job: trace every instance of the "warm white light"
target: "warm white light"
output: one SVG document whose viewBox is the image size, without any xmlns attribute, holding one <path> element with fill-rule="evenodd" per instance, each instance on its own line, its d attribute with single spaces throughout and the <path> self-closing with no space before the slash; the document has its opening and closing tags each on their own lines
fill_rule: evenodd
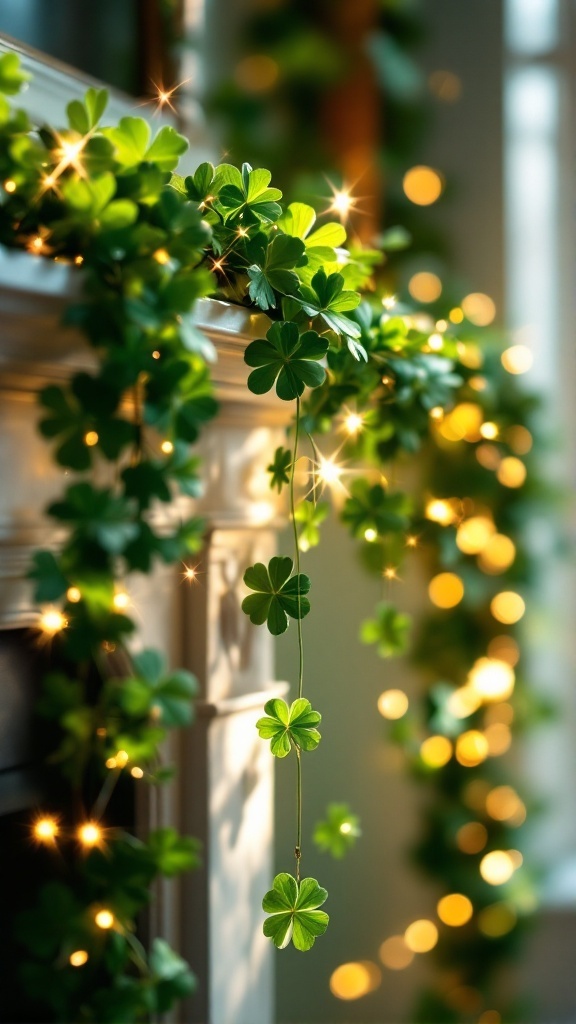
<svg viewBox="0 0 576 1024">
<path fill-rule="evenodd" d="M 68 588 L 66 594 L 67 600 L 72 603 L 78 603 L 81 599 L 82 595 L 80 589 L 74 586 Z"/>
<path fill-rule="evenodd" d="M 161 449 L 164 454 L 171 454 L 174 450 L 174 446 L 172 442 L 168 440 L 164 440 L 161 445 Z"/>
<path fill-rule="evenodd" d="M 367 542 L 372 543 L 376 540 L 378 536 L 377 531 L 373 528 L 367 528 L 364 532 L 364 538 Z"/>
<path fill-rule="evenodd" d="M 339 483 L 344 469 L 331 459 L 327 459 L 321 456 L 319 466 L 317 470 L 317 474 L 322 483 L 328 486 L 333 486 Z"/>
<path fill-rule="evenodd" d="M 512 876 L 516 868 L 515 860 L 507 851 L 495 850 L 485 855 L 482 859 L 480 865 L 480 873 L 483 879 L 490 885 L 501 885 L 506 883 Z"/>
<path fill-rule="evenodd" d="M 390 720 L 396 720 L 401 718 L 407 712 L 409 705 L 409 701 L 405 692 L 398 689 L 391 689 L 383 692 L 378 699 L 378 710 L 383 717 Z"/>
<path fill-rule="evenodd" d="M 75 967 L 79 967 L 84 965 L 88 960 L 88 955 L 87 951 L 83 950 L 78 950 L 69 955 L 69 960 L 70 964 Z"/>
<path fill-rule="evenodd" d="M 98 824 L 91 822 L 87 822 L 78 828 L 77 835 L 78 839 L 83 846 L 90 847 L 98 845 L 102 839 L 102 831 Z"/>
<path fill-rule="evenodd" d="M 339 215 L 344 221 L 354 208 L 355 201 L 349 190 L 345 189 L 333 190 L 333 199 L 329 206 L 329 210 Z"/>
<path fill-rule="evenodd" d="M 130 601 L 130 597 L 126 591 L 119 591 L 114 594 L 113 600 L 113 605 L 115 610 L 120 611 L 125 610 L 129 605 Z"/>
<path fill-rule="evenodd" d="M 515 675 L 512 667 L 507 663 L 494 658 L 482 657 L 476 661 L 468 676 L 468 683 L 483 701 L 505 701 L 513 693 L 515 682 Z"/>
<path fill-rule="evenodd" d="M 351 435 L 355 435 L 362 429 L 363 423 L 362 417 L 356 413 L 349 413 L 344 420 L 344 425 L 347 432 Z"/>
<path fill-rule="evenodd" d="M 113 914 L 108 910 L 104 909 L 96 913 L 94 921 L 98 927 L 104 930 L 107 930 L 113 927 L 115 919 Z"/>
<path fill-rule="evenodd" d="M 53 636 L 64 629 L 68 624 L 67 620 L 63 614 L 57 609 L 48 609 L 40 616 L 39 626 L 43 633 L 49 637 Z"/>
<path fill-rule="evenodd" d="M 39 841 L 49 843 L 53 842 L 58 833 L 58 824 L 55 818 L 46 816 L 38 819 L 33 826 L 33 833 L 35 838 Z"/>
</svg>

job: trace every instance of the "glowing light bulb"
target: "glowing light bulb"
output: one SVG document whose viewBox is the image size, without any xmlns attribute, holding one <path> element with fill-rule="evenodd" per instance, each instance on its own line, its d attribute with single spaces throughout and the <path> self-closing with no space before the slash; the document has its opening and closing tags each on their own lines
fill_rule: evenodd
<svg viewBox="0 0 576 1024">
<path fill-rule="evenodd" d="M 408 535 L 406 538 L 406 546 L 413 549 L 417 547 L 419 538 L 415 535 Z"/>
<path fill-rule="evenodd" d="M 191 583 L 197 581 L 198 577 L 198 572 L 196 567 L 189 566 L 185 566 L 184 571 L 182 574 L 184 579 Z"/>
<path fill-rule="evenodd" d="M 493 658 L 481 657 L 475 662 L 468 676 L 468 684 L 483 701 L 503 701 L 510 697 L 514 689 L 515 681 L 515 675 L 513 669 L 507 662 Z"/>
<path fill-rule="evenodd" d="M 77 950 L 70 954 L 69 958 L 69 962 L 72 966 L 77 967 L 83 966 L 89 960 L 88 952 L 84 950 Z"/>
<path fill-rule="evenodd" d="M 130 603 L 130 599 L 129 595 L 126 591 L 120 590 L 115 593 L 113 599 L 113 605 L 115 610 L 120 611 L 124 610 L 128 607 Z"/>
<path fill-rule="evenodd" d="M 72 603 L 77 603 L 81 600 L 82 596 L 81 592 L 79 588 L 75 586 L 68 587 L 66 594 L 67 600 Z"/>
<path fill-rule="evenodd" d="M 384 569 L 382 574 L 385 579 L 392 580 L 397 580 L 399 579 L 396 567 L 390 566 Z"/>
<path fill-rule="evenodd" d="M 166 249 L 160 248 L 153 253 L 153 259 L 161 265 L 166 265 L 170 260 L 170 255 Z"/>
<path fill-rule="evenodd" d="M 407 696 L 402 690 L 396 689 L 391 689 L 383 692 L 378 699 L 378 710 L 383 717 L 390 720 L 396 720 L 401 718 L 407 712 L 409 705 L 409 701 Z"/>
<path fill-rule="evenodd" d="M 424 165 L 417 165 L 405 173 L 403 180 L 403 189 L 408 199 L 415 204 L 423 206 L 430 205 L 437 201 L 443 191 L 444 180 L 441 174 L 432 168 Z"/>
<path fill-rule="evenodd" d="M 497 594 L 491 601 L 490 608 L 492 615 L 500 622 L 507 625 L 513 624 L 519 621 L 525 613 L 525 603 L 520 595 L 512 591 L 504 591 Z"/>
<path fill-rule="evenodd" d="M 87 432 L 84 436 L 84 442 L 88 447 L 92 447 L 97 445 L 99 440 L 99 436 L 97 432 L 92 430 Z"/>
<path fill-rule="evenodd" d="M 446 572 L 438 574 L 430 581 L 428 589 L 430 600 L 438 607 L 444 609 L 449 609 L 455 607 L 462 599 L 464 595 L 464 586 L 460 577 L 453 573 Z"/>
<path fill-rule="evenodd" d="M 500 850 L 496 850 L 488 853 L 481 859 L 479 871 L 482 877 L 488 884 L 495 886 L 505 884 L 512 876 L 516 869 L 513 856 L 512 858 L 509 852 Z"/>
<path fill-rule="evenodd" d="M 4 182 L 4 188 L 7 193 L 15 193 L 17 186 L 15 180 L 9 179 Z"/>
<path fill-rule="evenodd" d="M 102 840 L 102 831 L 99 825 L 94 822 L 86 822 L 78 828 L 77 835 L 79 842 L 86 847 L 93 847 L 98 845 Z"/>
<path fill-rule="evenodd" d="M 429 768 L 436 769 L 440 768 L 447 764 L 452 756 L 453 749 L 451 741 L 445 737 L 440 735 L 429 736 L 421 745 L 420 750 L 420 756 L 422 760 Z"/>
<path fill-rule="evenodd" d="M 115 756 L 115 759 L 119 767 L 122 768 L 128 763 L 129 757 L 127 751 L 123 750 L 118 750 Z"/>
<path fill-rule="evenodd" d="M 390 295 L 382 298 L 382 304 L 385 309 L 389 310 L 393 309 L 396 304 L 397 300 L 396 295 Z"/>
<path fill-rule="evenodd" d="M 364 532 L 364 538 L 367 542 L 372 543 L 376 541 L 378 536 L 377 531 L 373 528 L 367 528 Z"/>
<path fill-rule="evenodd" d="M 471 919 L 473 912 L 473 906 L 469 898 L 462 894 L 456 893 L 452 893 L 441 898 L 437 905 L 437 912 L 441 921 L 447 925 L 453 927 L 460 927 L 464 925 Z"/>
<path fill-rule="evenodd" d="M 499 433 L 499 429 L 496 423 L 489 421 L 485 421 L 487 422 L 482 423 L 479 429 L 481 436 L 489 440 L 493 440 L 497 437 Z"/>
<path fill-rule="evenodd" d="M 439 298 L 442 292 L 442 283 L 439 277 L 434 273 L 422 271 L 415 274 L 409 279 L 408 288 L 411 296 L 417 301 L 423 303 L 433 303 Z"/>
<path fill-rule="evenodd" d="M 436 926 L 432 921 L 425 919 L 419 919 L 408 926 L 404 934 L 405 943 L 411 951 L 415 953 L 423 953 L 428 952 L 436 946 L 438 939 L 438 930 Z"/>
<path fill-rule="evenodd" d="M 331 459 L 327 459 L 321 455 L 319 467 L 317 473 L 322 483 L 328 486 L 333 486 L 339 483 L 344 469 Z"/>
<path fill-rule="evenodd" d="M 381 973 L 377 965 L 369 961 L 343 963 L 331 973 L 329 985 L 331 992 L 336 998 L 347 1001 L 358 999 L 375 990 L 381 984 Z"/>
<path fill-rule="evenodd" d="M 347 432 L 351 435 L 355 435 L 363 428 L 363 419 L 358 413 L 349 413 L 344 420 L 344 425 Z"/>
<path fill-rule="evenodd" d="M 141 779 L 144 775 L 144 771 L 139 766 L 134 766 L 130 772 L 131 776 L 137 779 Z"/>
<path fill-rule="evenodd" d="M 352 826 L 350 823 L 345 821 L 340 825 L 339 829 L 340 833 L 345 834 L 349 834 L 352 830 Z"/>
<path fill-rule="evenodd" d="M 530 349 L 524 345 L 514 345 L 505 350 L 501 356 L 501 361 L 504 368 L 507 372 L 517 375 L 525 373 L 529 371 L 533 364 L 533 355 Z"/>
<path fill-rule="evenodd" d="M 435 333 L 429 336 L 428 343 L 429 348 L 433 351 L 439 351 L 443 349 L 444 345 L 444 340 L 441 334 Z"/>
<path fill-rule="evenodd" d="M 164 440 L 161 445 L 161 449 L 164 454 L 171 454 L 174 450 L 174 446 L 172 442 L 168 440 Z"/>
<path fill-rule="evenodd" d="M 474 767 L 481 763 L 487 758 L 489 751 L 488 741 L 483 733 L 477 730 L 470 730 L 458 736 L 456 743 L 456 748 L 455 755 L 458 762 L 464 767 Z"/>
<path fill-rule="evenodd" d="M 104 909 L 97 912 L 94 919 L 97 926 L 103 930 L 107 930 L 112 928 L 115 922 L 114 915 L 108 909 Z"/>
<path fill-rule="evenodd" d="M 501 460 L 497 469 L 497 480 L 504 486 L 511 488 L 518 488 L 522 486 L 526 480 L 527 472 L 525 464 L 515 456 L 509 456 Z"/>
<path fill-rule="evenodd" d="M 48 609 L 40 616 L 39 627 L 46 636 L 51 637 L 66 628 L 68 622 L 65 616 L 58 609 Z"/>
<path fill-rule="evenodd" d="M 461 304 L 464 314 L 469 321 L 477 326 L 486 326 L 493 322 L 496 315 L 496 307 L 494 301 L 487 295 L 483 293 L 471 293 L 464 298 Z"/>
<path fill-rule="evenodd" d="M 114 769 L 118 767 L 118 765 L 117 761 L 115 757 L 110 757 L 106 760 L 105 764 L 108 769 Z"/>
<path fill-rule="evenodd" d="M 59 831 L 57 819 L 49 816 L 45 816 L 36 820 L 33 826 L 33 835 L 38 841 L 46 843 L 53 843 Z"/>
<path fill-rule="evenodd" d="M 451 525 L 457 517 L 449 501 L 442 499 L 431 499 L 426 506 L 425 512 L 426 518 L 443 526 Z"/>
<path fill-rule="evenodd" d="M 353 209 L 355 201 L 349 190 L 345 189 L 333 190 L 333 197 L 329 207 L 329 210 L 339 215 L 344 221 Z"/>
</svg>

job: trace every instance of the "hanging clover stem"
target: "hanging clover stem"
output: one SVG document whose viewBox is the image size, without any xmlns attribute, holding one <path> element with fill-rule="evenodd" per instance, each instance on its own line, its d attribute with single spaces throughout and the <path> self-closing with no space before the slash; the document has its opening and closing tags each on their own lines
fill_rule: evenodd
<svg viewBox="0 0 576 1024">
<path fill-rule="evenodd" d="M 300 582 L 300 555 L 297 525 L 295 515 L 295 507 L 294 488 L 300 424 L 300 397 L 296 396 L 296 415 L 294 445 L 290 479 L 290 503 L 295 551 L 295 564 L 297 578 Z M 301 840 L 302 834 L 302 782 L 301 753 L 300 749 L 296 744 L 295 748 L 297 763 L 297 837 L 295 850 L 296 866 L 296 879 L 300 881 Z M 297 627 L 299 658 L 298 695 L 299 700 L 303 695 L 303 678 L 304 666 L 300 584 L 298 584 L 297 593 L 298 616 L 297 621 Z"/>
</svg>

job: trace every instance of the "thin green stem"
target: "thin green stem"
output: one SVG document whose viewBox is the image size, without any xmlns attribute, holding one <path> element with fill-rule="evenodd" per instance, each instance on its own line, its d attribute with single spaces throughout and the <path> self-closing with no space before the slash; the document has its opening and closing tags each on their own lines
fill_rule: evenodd
<svg viewBox="0 0 576 1024">
<path fill-rule="evenodd" d="M 297 526 L 295 516 L 295 504 L 294 491 L 295 469 L 297 458 L 300 422 L 300 397 L 296 398 L 296 419 L 295 434 L 290 482 L 290 502 L 295 551 L 295 565 L 298 582 L 300 573 L 300 555 Z M 304 665 L 301 608 L 301 598 L 300 589 L 298 585 L 297 594 L 297 603 L 298 613 L 297 624 L 299 659 L 298 698 L 302 698 Z"/>
<path fill-rule="evenodd" d="M 296 400 L 296 421 L 293 454 L 290 479 L 290 501 L 294 540 L 295 554 L 295 565 L 298 582 L 297 597 L 297 626 L 299 657 L 298 697 L 302 699 L 303 691 L 304 659 L 301 611 L 300 576 L 300 555 L 297 526 L 295 516 L 295 501 L 294 494 L 295 468 L 297 459 L 300 423 L 300 400 L 299 395 Z M 300 878 L 301 843 L 302 835 L 302 790 L 301 757 L 300 749 L 296 746 L 297 770 L 297 837 L 295 851 L 297 882 Z"/>
</svg>

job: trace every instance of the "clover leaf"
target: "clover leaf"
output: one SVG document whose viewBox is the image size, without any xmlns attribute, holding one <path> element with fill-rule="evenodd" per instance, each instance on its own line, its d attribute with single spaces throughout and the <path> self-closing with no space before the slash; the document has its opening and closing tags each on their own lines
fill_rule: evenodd
<svg viewBox="0 0 576 1024">
<path fill-rule="evenodd" d="M 193 716 L 192 699 L 198 691 L 195 676 L 184 670 L 176 670 L 166 674 L 165 658 L 155 649 L 146 649 L 133 657 L 135 676 L 125 680 L 117 693 L 118 702 L 126 713 L 134 717 L 152 715 L 162 726 L 175 727 L 190 724 Z"/>
<path fill-rule="evenodd" d="M 156 863 L 157 868 L 165 877 L 172 877 L 182 872 L 192 870 L 200 865 L 200 844 L 198 840 L 192 837 L 182 836 L 173 828 L 165 827 L 150 832 L 147 841 L 147 846 Z"/>
<path fill-rule="evenodd" d="M 246 243 L 246 254 L 250 263 L 247 272 L 250 279 L 249 292 L 251 298 L 261 309 L 266 310 L 277 305 L 274 290 L 284 294 L 295 295 L 299 286 L 299 279 L 292 269 L 306 262 L 304 255 L 305 245 L 300 239 L 284 234 L 277 234 L 269 241 L 264 233 L 260 232 Z"/>
<path fill-rule="evenodd" d="M 80 537 L 96 542 L 106 551 L 112 554 L 120 554 L 126 546 L 138 534 L 138 526 L 134 519 L 134 509 L 131 501 L 115 495 L 107 488 L 95 488 L 88 481 L 69 485 L 65 492 L 64 499 L 53 503 L 47 509 L 49 515 L 72 526 Z"/>
<path fill-rule="evenodd" d="M 293 745 L 300 750 L 312 750 L 319 744 L 321 737 L 317 727 L 321 720 L 321 715 L 312 709 L 310 702 L 303 698 L 296 699 L 289 708 L 285 701 L 275 697 L 266 703 L 264 709 L 267 717 L 260 718 L 256 724 L 260 737 L 271 740 L 271 751 L 274 756 L 282 758 L 289 754 Z"/>
<path fill-rule="evenodd" d="M 316 388 L 323 383 L 326 375 L 325 371 L 318 361 L 325 356 L 328 348 L 328 341 L 320 336 L 314 331 L 308 331 L 300 335 L 296 324 L 290 322 L 278 321 L 271 326 L 266 335 L 267 340 L 260 339 L 249 344 L 245 352 L 244 359 L 248 366 L 257 367 L 248 377 L 248 387 L 254 394 L 262 394 L 270 391 L 276 381 L 276 392 L 279 398 L 289 401 L 301 396 L 306 386 Z"/>
<path fill-rule="evenodd" d="M 289 484 L 289 470 L 291 466 L 292 458 L 292 454 L 290 450 L 280 446 L 276 449 L 273 461 L 267 468 L 267 472 L 271 475 L 270 485 L 271 489 L 277 488 L 279 494 L 285 484 Z"/>
<path fill-rule="evenodd" d="M 375 530 L 379 536 L 392 532 L 408 529 L 411 504 L 409 497 L 401 492 L 390 494 L 379 484 L 370 485 L 366 479 L 359 479 L 351 485 L 350 495 L 345 504 L 341 514 L 342 521 L 349 526 L 351 533 L 357 537 L 362 537 L 367 529 Z"/>
<path fill-rule="evenodd" d="M 244 583 L 256 593 L 247 596 L 242 603 L 242 610 L 249 615 L 251 622 L 258 625 L 267 622 L 268 629 L 274 635 L 279 635 L 287 630 L 289 622 L 288 615 L 296 619 L 305 617 L 310 612 L 310 603 L 306 595 L 310 588 L 310 578 L 304 574 L 290 576 L 294 562 L 288 557 L 274 556 L 267 567 L 262 563 L 257 563 L 247 569 L 244 575 Z"/>
<path fill-rule="evenodd" d="M 303 310 L 311 317 L 321 317 L 326 325 L 340 335 L 343 334 L 352 339 L 358 339 L 361 334 L 361 327 L 343 314 L 356 308 L 361 301 L 360 296 L 357 292 L 344 290 L 344 277 L 338 273 L 334 273 L 327 276 L 325 270 L 321 267 L 314 276 L 310 286 L 303 284 L 300 289 L 300 299 Z"/>
<path fill-rule="evenodd" d="M 313 837 L 313 841 L 320 851 L 329 853 L 336 859 L 342 859 L 350 848 L 355 845 L 357 839 L 361 834 L 358 816 L 352 813 L 348 805 L 332 803 L 328 806 L 325 819 L 320 821 L 316 825 Z"/>
<path fill-rule="evenodd" d="M 327 502 L 315 502 L 311 500 L 304 500 L 296 507 L 294 519 L 300 524 L 298 539 L 299 546 L 302 551 L 306 551 L 319 544 L 320 538 L 319 526 L 326 518 L 328 514 L 330 506 Z"/>
<path fill-rule="evenodd" d="M 218 191 L 218 203 L 223 208 L 227 220 L 240 216 L 249 223 L 275 221 L 283 211 L 277 200 L 282 199 L 282 192 L 275 188 L 268 188 L 272 173 L 265 169 L 253 169 L 249 163 L 243 163 L 241 172 L 233 165 L 223 164 L 216 168 L 216 177 L 215 184 Z"/>
<path fill-rule="evenodd" d="M 376 643 L 378 652 L 383 658 L 400 654 L 406 649 L 408 631 L 412 620 L 408 615 L 401 613 L 392 605 L 383 602 L 377 605 L 375 617 L 361 623 L 360 638 L 363 643 L 369 644 Z"/>
<path fill-rule="evenodd" d="M 263 898 L 262 907 L 265 912 L 270 915 L 263 924 L 264 936 L 271 938 L 277 948 L 283 949 L 292 941 L 296 949 L 303 951 L 310 949 L 318 936 L 324 933 L 329 922 L 329 916 L 318 908 L 323 905 L 328 896 L 327 891 L 319 885 L 316 879 L 306 878 L 298 883 L 294 877 L 287 873 L 280 873 L 274 878 L 273 887 Z"/>
</svg>

